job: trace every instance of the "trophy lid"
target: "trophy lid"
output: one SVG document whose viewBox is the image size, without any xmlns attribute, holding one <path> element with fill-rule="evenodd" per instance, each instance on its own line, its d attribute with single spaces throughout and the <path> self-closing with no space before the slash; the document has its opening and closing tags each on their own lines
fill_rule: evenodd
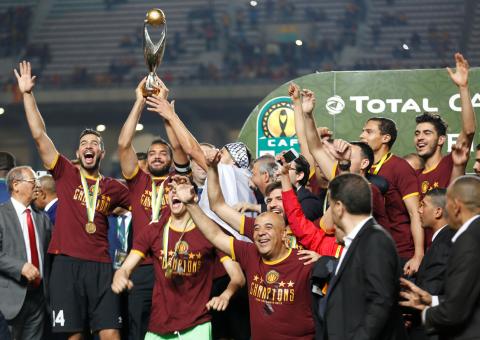
<svg viewBox="0 0 480 340">
<path fill-rule="evenodd" d="M 146 16 L 145 23 L 149 24 L 153 26 L 159 26 L 166 23 L 166 20 L 164 12 L 161 9 L 155 8 L 149 10 L 146 14 Z"/>
</svg>

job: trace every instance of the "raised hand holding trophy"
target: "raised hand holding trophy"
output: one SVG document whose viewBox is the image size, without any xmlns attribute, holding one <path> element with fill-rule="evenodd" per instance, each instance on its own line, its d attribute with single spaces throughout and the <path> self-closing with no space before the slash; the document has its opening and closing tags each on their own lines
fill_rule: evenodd
<svg viewBox="0 0 480 340">
<path fill-rule="evenodd" d="M 165 15 L 162 10 L 154 8 L 149 10 L 146 14 L 146 17 L 144 21 L 144 26 L 143 45 L 145 61 L 148 67 L 149 71 L 143 90 L 143 96 L 146 97 L 155 93 L 159 90 L 154 86 L 159 83 L 159 79 L 156 74 L 156 70 L 161 63 L 164 54 L 166 39 L 167 28 Z M 161 27 L 161 34 L 160 39 L 156 44 L 152 42 L 148 30 L 147 25 L 155 27 Z"/>
</svg>

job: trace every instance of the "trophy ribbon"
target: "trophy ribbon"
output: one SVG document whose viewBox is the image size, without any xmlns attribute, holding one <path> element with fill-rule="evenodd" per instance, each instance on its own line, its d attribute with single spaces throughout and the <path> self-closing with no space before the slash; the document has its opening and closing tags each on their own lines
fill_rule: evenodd
<svg viewBox="0 0 480 340">
<path fill-rule="evenodd" d="M 100 177 L 97 178 L 96 181 L 93 192 L 94 193 L 90 194 L 90 189 L 86 180 L 85 176 L 82 171 L 80 171 L 81 181 L 84 193 L 85 199 L 85 203 L 87 211 L 87 222 L 85 228 L 87 233 L 92 234 L 96 232 L 96 227 L 93 221 L 94 221 L 95 211 L 98 195 L 99 183 Z"/>
<path fill-rule="evenodd" d="M 152 186 L 151 203 L 152 213 L 151 222 L 154 223 L 158 222 L 163 199 L 164 191 L 164 184 L 166 180 L 166 179 L 163 181 L 161 185 L 157 187 L 157 186 L 154 179 L 152 177 Z"/>
</svg>

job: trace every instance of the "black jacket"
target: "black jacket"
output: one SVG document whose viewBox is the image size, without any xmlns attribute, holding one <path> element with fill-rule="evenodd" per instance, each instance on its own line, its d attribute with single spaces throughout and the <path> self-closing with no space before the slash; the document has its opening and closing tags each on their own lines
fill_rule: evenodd
<svg viewBox="0 0 480 340">
<path fill-rule="evenodd" d="M 388 233 L 371 218 L 365 224 L 356 236 L 348 249 L 337 273 L 332 279 L 326 297 L 326 304 L 324 318 L 324 329 L 325 339 L 332 340 L 382 340 L 407 339 L 398 303 L 399 293 L 399 281 L 401 270 L 399 259 L 394 242 Z"/>
</svg>

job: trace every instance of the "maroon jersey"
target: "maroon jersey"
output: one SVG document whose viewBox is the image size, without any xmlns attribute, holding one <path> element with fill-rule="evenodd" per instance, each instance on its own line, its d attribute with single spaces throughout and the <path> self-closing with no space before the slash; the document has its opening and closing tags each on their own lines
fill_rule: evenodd
<svg viewBox="0 0 480 340">
<path fill-rule="evenodd" d="M 212 285 L 214 270 L 214 264 L 217 258 L 217 252 L 213 246 L 196 227 L 185 233 L 178 247 L 178 252 L 172 263 L 172 278 L 166 278 L 165 273 L 168 264 L 174 253 L 175 245 L 179 241 L 183 228 L 179 230 L 171 226 L 168 233 L 167 259 L 164 259 L 163 238 L 165 223 L 163 217 L 159 223 L 152 223 L 148 228 L 144 228 L 134 241 L 132 251 L 144 257 L 148 250 L 152 251 L 154 262 L 155 281 L 152 298 L 152 306 L 149 327 L 149 331 L 160 334 L 165 334 L 183 330 L 209 321 L 211 317 L 206 308 L 206 304 L 209 300 Z"/>
<path fill-rule="evenodd" d="M 125 185 L 114 179 L 102 176 L 100 180 L 94 222 L 97 230 L 91 234 L 87 233 L 85 226 L 88 220 L 84 192 L 79 171 L 69 160 L 62 155 L 58 155 L 56 160 L 49 168 L 55 181 L 58 200 L 56 222 L 48 252 L 54 254 L 62 254 L 85 260 L 107 263 L 111 261 L 108 249 L 108 216 L 115 207 L 119 206 L 129 208 L 128 191 Z M 86 177 L 91 193 L 96 182 L 96 178 Z"/>
<path fill-rule="evenodd" d="M 385 200 L 383 195 L 378 187 L 374 184 L 370 183 L 372 194 L 372 214 L 376 221 L 382 226 L 386 229 L 390 229 L 390 223 L 386 213 L 385 204 Z M 338 162 L 335 162 L 334 166 L 332 170 L 332 178 L 338 176 L 340 173 L 338 166 Z"/>
<path fill-rule="evenodd" d="M 400 257 L 405 259 L 413 257 L 415 249 L 410 227 L 410 219 L 408 211 L 403 200 L 419 194 L 417 178 L 414 169 L 403 159 L 390 153 L 378 170 L 379 164 L 374 164 L 369 173 L 377 174 L 385 179 L 388 183 L 388 189 L 385 195 L 385 207 L 390 225 L 388 229 L 390 232 L 396 244 L 398 252 Z"/>
<path fill-rule="evenodd" d="M 421 199 L 423 199 L 423 196 L 429 191 L 433 189 L 440 188 L 446 189 L 450 182 L 453 169 L 453 160 L 450 152 L 448 155 L 444 156 L 441 160 L 434 168 L 428 169 L 418 170 L 417 173 L 418 181 L 421 195 Z M 425 240 L 426 248 L 430 246 L 433 233 L 432 229 L 426 227 L 425 232 Z"/>
<path fill-rule="evenodd" d="M 422 197 L 427 192 L 435 188 L 447 188 L 450 182 L 452 172 L 453 168 L 453 159 L 450 153 L 442 158 L 440 162 L 433 168 L 420 170 L 417 171 L 418 181 L 420 188 Z"/>
<path fill-rule="evenodd" d="M 169 214 L 169 209 L 167 203 L 168 193 L 170 189 L 168 184 L 171 178 L 167 176 L 161 177 L 153 177 L 146 173 L 138 167 L 137 167 L 134 173 L 131 177 L 124 176 L 127 181 L 127 185 L 129 190 L 129 194 L 132 210 L 132 220 L 133 240 L 135 240 L 137 236 L 141 234 L 144 229 L 148 227 L 152 217 L 152 179 L 158 187 L 166 180 L 167 180 L 164 185 L 164 192 L 160 210 L 160 215 L 165 214 Z M 148 256 L 142 264 L 153 264 L 150 254 L 145 254 Z"/>
<path fill-rule="evenodd" d="M 237 240 L 231 237 L 231 259 L 238 261 L 246 274 L 247 286 L 249 294 L 249 305 L 252 339 L 256 340 L 279 339 L 313 339 L 315 331 L 311 308 L 312 301 L 310 283 L 311 265 L 306 265 L 300 260 L 296 250 L 290 250 L 287 256 L 280 260 L 272 262 L 262 260 L 254 244 Z"/>
</svg>

